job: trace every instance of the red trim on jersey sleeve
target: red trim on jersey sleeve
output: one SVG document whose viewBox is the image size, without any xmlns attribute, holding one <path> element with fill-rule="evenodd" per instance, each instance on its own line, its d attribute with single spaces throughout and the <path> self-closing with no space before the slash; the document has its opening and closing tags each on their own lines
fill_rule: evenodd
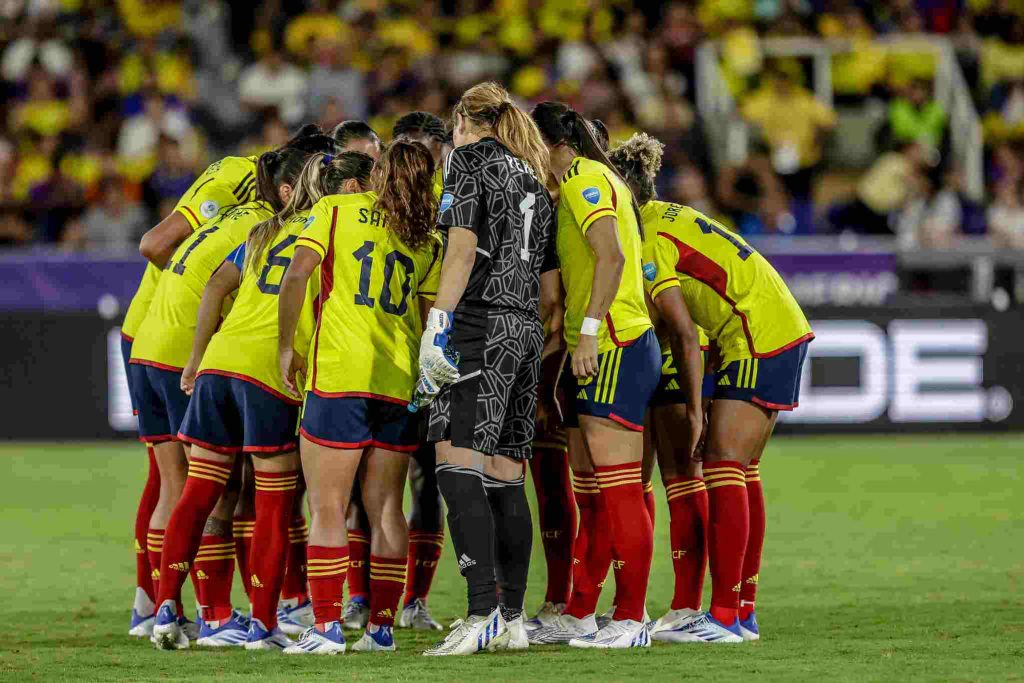
<svg viewBox="0 0 1024 683">
<path fill-rule="evenodd" d="M 120 333 L 121 338 L 130 343 L 134 343 L 134 338 L 131 336 L 122 331 Z"/>
<path fill-rule="evenodd" d="M 322 319 L 321 315 L 323 307 L 329 298 L 333 288 L 334 248 L 334 236 L 337 224 L 338 208 L 333 206 L 331 224 L 329 235 L 329 244 L 321 264 L 321 280 L 320 293 L 318 298 L 319 306 L 316 310 L 315 314 L 317 325 L 314 337 L 313 352 L 313 366 L 311 378 L 311 384 L 315 392 L 318 370 L 318 353 L 320 334 L 322 326 Z"/>
<path fill-rule="evenodd" d="M 613 209 L 617 209 L 617 196 L 614 185 L 611 180 L 606 174 L 604 177 L 609 186 L 611 195 L 610 200 L 612 204 Z"/>
<path fill-rule="evenodd" d="M 184 368 L 172 366 L 153 361 L 133 358 L 129 360 L 129 364 L 134 364 L 150 366 L 159 369 L 172 372 L 181 373 Z"/>
<path fill-rule="evenodd" d="M 206 375 L 215 375 L 244 381 L 254 385 L 278 399 L 291 405 L 296 406 L 301 406 L 302 401 L 289 396 L 250 376 L 244 374 L 216 369 L 205 369 L 197 374 L 197 378 Z"/>
<path fill-rule="evenodd" d="M 234 455 L 242 452 L 242 447 L 222 446 L 205 442 L 189 436 L 179 431 L 176 438 L 179 441 L 195 445 L 207 450 L 218 453 L 228 455 Z"/>
<path fill-rule="evenodd" d="M 194 213 L 188 205 L 182 205 L 184 206 L 178 207 L 183 216 L 185 216 L 187 221 L 192 225 L 193 229 L 198 227 L 203 223 L 199 219 Z M 187 214 L 183 213 L 187 211 Z"/>
<path fill-rule="evenodd" d="M 615 210 L 608 207 L 600 207 L 587 215 L 581 223 L 581 230 L 585 230 L 595 221 L 602 216 L 598 214 L 606 213 L 613 216 L 615 215 Z"/>
<path fill-rule="evenodd" d="M 376 394 L 368 392 L 326 392 L 314 388 L 311 392 L 315 395 L 322 398 L 360 398 L 378 400 L 404 406 L 408 405 L 409 401 L 388 396 Z"/>
<path fill-rule="evenodd" d="M 643 426 L 627 420 L 619 416 L 614 413 L 610 413 L 608 417 L 613 421 L 614 421 L 633 431 L 641 432 L 645 430 Z"/>
<path fill-rule="evenodd" d="M 327 253 L 327 248 L 317 240 L 307 236 L 299 236 L 296 241 L 296 246 L 304 246 L 299 243 L 305 241 L 310 242 L 318 246 L 322 252 Z"/>
</svg>

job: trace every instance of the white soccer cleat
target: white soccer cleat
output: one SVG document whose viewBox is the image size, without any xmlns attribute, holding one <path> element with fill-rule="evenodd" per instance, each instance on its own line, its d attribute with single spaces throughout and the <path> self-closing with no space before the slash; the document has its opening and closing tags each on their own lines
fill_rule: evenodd
<svg viewBox="0 0 1024 683">
<path fill-rule="evenodd" d="M 174 600 L 166 600 L 158 609 L 155 618 L 151 640 L 159 650 L 168 650 L 187 649 L 189 645 L 189 640 L 182 627 L 176 612 L 176 606 Z"/>
<path fill-rule="evenodd" d="M 352 645 L 352 651 L 369 652 L 395 652 L 396 648 L 394 642 L 392 627 L 388 626 L 378 626 L 374 624 L 369 624 L 359 641 Z"/>
<path fill-rule="evenodd" d="M 529 631 L 535 630 L 542 627 L 552 625 L 562 614 L 566 607 L 566 603 L 560 603 L 544 602 L 540 609 L 534 617 L 525 621 L 525 628 Z"/>
<path fill-rule="evenodd" d="M 365 598 L 358 597 L 349 600 L 344 609 L 342 617 L 342 621 L 344 628 L 354 630 L 360 630 L 365 628 L 369 620 L 370 610 L 369 605 Z"/>
<path fill-rule="evenodd" d="M 605 627 L 590 635 L 574 638 L 568 642 L 569 646 L 580 648 L 609 649 L 624 649 L 640 647 L 650 647 L 650 636 L 647 623 L 633 620 L 614 620 Z"/>
<path fill-rule="evenodd" d="M 510 634 L 498 607 L 492 613 L 486 616 L 475 615 L 455 622 L 445 640 L 424 652 L 423 656 L 452 656 L 471 655 L 479 652 L 492 651 L 506 647 Z"/>
<path fill-rule="evenodd" d="M 268 630 L 262 622 L 258 619 L 252 619 L 246 641 L 244 645 L 246 650 L 283 650 L 288 648 L 293 645 L 293 641 L 282 632 L 278 626 Z"/>
<path fill-rule="evenodd" d="M 658 633 L 658 641 L 671 642 L 742 643 L 744 639 L 741 633 L 738 618 L 732 626 L 726 626 L 712 617 L 708 611 L 697 615 L 685 621 L 677 627 L 671 630 L 663 630 Z"/>
<path fill-rule="evenodd" d="M 142 588 L 137 587 L 130 620 L 129 636 L 139 638 L 147 638 L 152 635 L 155 618 L 155 605 Z"/>
<path fill-rule="evenodd" d="M 513 619 L 506 621 L 506 625 L 509 635 L 508 641 L 497 649 L 516 650 L 524 650 L 529 648 L 529 642 L 524 617 L 521 615 Z"/>
<path fill-rule="evenodd" d="M 596 618 L 596 622 L 599 629 L 606 627 L 608 625 L 615 620 L 616 605 L 612 605 L 608 611 Z M 645 605 L 643 615 L 643 621 L 648 624 L 649 628 L 653 625 L 646 607 Z"/>
<path fill-rule="evenodd" d="M 568 615 L 563 614 L 551 625 L 527 632 L 528 641 L 531 645 L 564 644 L 577 637 L 587 636 L 595 633 L 599 630 L 594 615 L 590 615 L 581 619 Z"/>
<path fill-rule="evenodd" d="M 279 601 L 277 613 L 278 625 L 283 633 L 293 636 L 301 636 L 314 622 L 311 600 L 307 600 L 300 604 L 297 598 Z"/>
<path fill-rule="evenodd" d="M 678 629 L 694 618 L 701 614 L 700 610 L 695 610 L 688 608 L 680 608 L 682 609 L 670 610 L 656 621 L 650 629 L 651 637 L 655 640 L 663 640 L 658 636 L 662 632 L 673 631 Z"/>
<path fill-rule="evenodd" d="M 397 624 L 398 628 L 410 628 L 414 630 L 443 630 L 443 626 L 435 620 L 433 618 L 426 604 L 423 600 L 416 598 L 404 606 L 399 617 Z"/>
<path fill-rule="evenodd" d="M 250 619 L 237 610 L 234 610 L 230 619 L 214 626 L 209 622 L 203 621 L 196 645 L 203 647 L 227 647 L 244 645 L 247 639 L 250 625 Z"/>
<path fill-rule="evenodd" d="M 287 655 L 332 655 L 344 653 L 346 649 L 346 644 L 342 629 L 341 622 L 336 621 L 325 624 L 326 630 L 321 632 L 314 626 L 309 628 L 297 642 L 284 649 L 283 653 Z"/>
</svg>

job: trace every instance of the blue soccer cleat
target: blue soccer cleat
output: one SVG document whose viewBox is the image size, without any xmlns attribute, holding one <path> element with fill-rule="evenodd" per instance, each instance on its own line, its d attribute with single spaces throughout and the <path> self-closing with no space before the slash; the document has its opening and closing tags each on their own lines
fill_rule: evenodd
<svg viewBox="0 0 1024 683">
<path fill-rule="evenodd" d="M 238 610 L 234 610 L 230 619 L 226 620 L 214 627 L 205 621 L 201 622 L 200 630 L 196 645 L 204 647 L 226 647 L 243 645 L 247 640 L 250 624 L 250 620 Z"/>
<path fill-rule="evenodd" d="M 250 650 L 283 650 L 293 645 L 293 641 L 286 636 L 277 625 L 272 629 L 267 629 L 263 623 L 258 619 L 253 618 L 251 621 L 246 641 L 244 645 L 245 649 Z"/>
<path fill-rule="evenodd" d="M 166 650 L 187 649 L 189 645 L 189 639 L 182 627 L 176 612 L 176 606 L 174 600 L 166 600 L 157 610 L 153 627 L 153 634 L 151 638 L 157 649 Z"/>
<path fill-rule="evenodd" d="M 391 626 L 380 626 L 373 624 L 369 624 L 359 641 L 354 644 L 351 649 L 355 651 L 369 652 L 374 651 L 394 652 L 396 650 Z"/>
<path fill-rule="evenodd" d="M 299 640 L 284 650 L 284 654 L 291 655 L 306 655 L 310 654 L 321 655 L 331 655 L 344 653 L 346 648 L 341 622 L 335 621 L 327 624 L 325 631 L 320 631 L 314 626 L 309 628 Z"/>
<path fill-rule="evenodd" d="M 744 639 L 741 633 L 738 619 L 730 626 L 726 626 L 717 620 L 707 611 L 684 622 L 674 630 L 659 630 L 657 639 L 664 642 L 675 642 L 742 643 Z"/>
<path fill-rule="evenodd" d="M 369 617 L 370 613 L 369 604 L 366 598 L 359 596 L 360 597 L 351 598 L 345 607 L 343 612 L 342 621 L 344 628 L 354 630 L 360 630 L 365 628 L 369 621 Z"/>
<path fill-rule="evenodd" d="M 748 618 L 744 620 L 738 620 L 739 625 L 739 629 L 744 641 L 755 641 L 759 640 L 759 629 L 755 613 L 751 612 Z"/>
</svg>

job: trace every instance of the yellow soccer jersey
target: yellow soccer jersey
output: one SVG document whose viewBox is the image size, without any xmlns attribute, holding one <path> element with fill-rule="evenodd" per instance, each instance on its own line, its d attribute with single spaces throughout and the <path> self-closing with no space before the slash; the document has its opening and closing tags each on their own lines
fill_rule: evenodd
<svg viewBox="0 0 1024 683">
<path fill-rule="evenodd" d="M 326 196 L 315 205 L 295 245 L 311 249 L 321 256 L 321 310 L 313 336 L 306 389 L 327 397 L 349 396 L 377 398 L 404 403 L 410 399 L 416 377 L 418 349 L 422 329 L 417 296 L 430 297 L 436 296 L 441 257 L 439 238 L 413 251 L 386 228 L 384 215 L 377 209 L 375 192 Z"/>
<path fill-rule="evenodd" d="M 680 283 L 674 269 L 676 261 L 668 249 L 658 249 L 657 233 L 650 229 L 645 229 L 643 248 L 642 270 L 644 278 L 644 289 L 653 302 L 658 295 L 669 289 L 679 287 Z M 656 324 L 659 342 L 663 354 L 670 351 L 670 343 L 668 334 L 663 325 L 658 324 L 656 310 L 649 311 L 653 320 Z M 709 339 L 705 330 L 696 324 L 700 348 L 706 350 L 709 345 Z"/>
<path fill-rule="evenodd" d="M 233 306 L 209 344 L 199 369 L 199 374 L 208 373 L 234 377 L 251 382 L 292 403 L 298 403 L 283 386 L 278 363 L 278 296 L 282 278 L 294 255 L 296 241 L 308 217 L 308 212 L 301 212 L 287 221 L 261 258 L 256 270 L 245 270 L 246 246 L 244 242 L 227 257 L 242 271 L 242 279 Z M 295 337 L 295 352 L 306 356 L 314 324 L 314 308 L 319 282 L 312 278 Z"/>
<path fill-rule="evenodd" d="M 667 286 L 662 264 L 672 262 L 683 296 L 694 322 L 705 330 L 721 349 L 723 363 L 741 359 L 770 357 L 812 338 L 813 333 L 800 307 L 775 269 L 740 237 L 693 209 L 682 205 L 652 200 L 642 208 L 645 231 L 656 236 L 657 268 L 652 289 Z"/>
<path fill-rule="evenodd" d="M 254 224 L 273 216 L 272 208 L 261 202 L 252 202 L 228 210 L 186 239 L 175 252 L 162 275 L 149 310 L 132 347 L 132 361 L 178 370 L 184 367 L 190 355 L 199 307 L 204 289 L 211 276 L 233 250 L 246 239 Z"/>
<path fill-rule="evenodd" d="M 631 203 L 631 192 L 604 164 L 577 156 L 561 180 L 557 222 L 557 252 L 566 293 L 566 307 L 564 333 L 570 351 L 576 348 L 580 330 L 590 299 L 594 268 L 594 254 L 584 235 L 597 219 L 608 216 L 616 218 L 619 238 L 625 257 L 625 262 L 619 289 L 600 329 L 598 340 L 599 354 L 619 345 L 627 345 L 653 326 L 646 307 L 641 269 L 642 240 Z"/>
<path fill-rule="evenodd" d="M 440 200 L 441 195 L 443 194 L 444 186 L 444 177 L 443 170 L 444 166 L 443 163 L 438 165 L 433 178 L 433 190 L 435 199 Z"/>
<path fill-rule="evenodd" d="M 142 279 L 130 303 L 121 328 L 122 334 L 133 341 L 147 313 L 156 290 L 162 270 L 152 263 L 148 263 L 144 271 Z"/>
<path fill-rule="evenodd" d="M 252 201 L 255 197 L 255 169 L 256 157 L 226 157 L 209 166 L 180 199 L 175 209 L 184 216 L 194 230 L 229 206 Z M 161 270 L 152 264 L 148 264 L 138 288 L 129 306 L 122 328 L 122 333 L 130 338 L 134 338 L 148 311 L 159 281 Z"/>
<path fill-rule="evenodd" d="M 250 157 L 226 157 L 212 164 L 197 178 L 189 189 L 180 199 L 175 209 L 187 219 L 193 230 L 214 217 L 227 207 L 251 202 L 255 199 L 256 189 L 256 156 Z"/>
</svg>

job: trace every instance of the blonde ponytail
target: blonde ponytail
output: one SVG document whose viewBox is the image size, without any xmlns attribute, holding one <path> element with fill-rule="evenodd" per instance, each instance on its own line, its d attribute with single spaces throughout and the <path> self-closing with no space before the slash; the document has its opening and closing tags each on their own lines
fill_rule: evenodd
<svg viewBox="0 0 1024 683">
<path fill-rule="evenodd" d="M 531 168 L 540 182 L 546 182 L 549 165 L 549 153 L 537 126 L 529 116 L 515 105 L 507 91 L 495 82 L 485 82 L 472 87 L 464 93 L 454 111 L 478 125 L 493 132 L 495 138 Z"/>
<path fill-rule="evenodd" d="M 289 220 L 296 215 L 309 210 L 323 197 L 336 192 L 347 179 L 356 178 L 362 186 L 367 185 L 373 164 L 373 159 L 363 153 L 347 152 L 336 156 L 320 153 L 311 155 L 294 182 L 293 190 L 284 208 L 272 217 L 254 226 L 250 232 L 246 244 L 246 255 L 243 273 L 250 270 L 256 275 L 263 261 L 263 255 Z"/>
</svg>

